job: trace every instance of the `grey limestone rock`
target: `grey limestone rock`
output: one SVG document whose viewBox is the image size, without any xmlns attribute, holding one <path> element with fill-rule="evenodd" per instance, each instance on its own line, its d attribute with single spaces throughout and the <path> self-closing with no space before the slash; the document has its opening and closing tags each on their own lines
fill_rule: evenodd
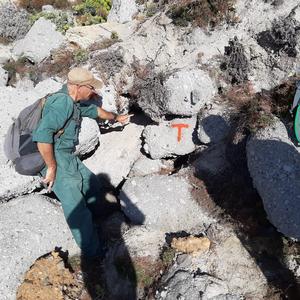
<svg viewBox="0 0 300 300">
<path fill-rule="evenodd" d="M 84 161 L 85 165 L 96 174 L 101 177 L 105 177 L 107 181 L 114 186 L 117 186 L 128 174 L 133 164 L 140 155 L 141 142 L 140 137 L 144 128 L 143 126 L 130 123 L 121 131 L 114 131 L 101 135 L 100 145 L 93 156 Z"/>
<path fill-rule="evenodd" d="M 149 158 L 143 155 L 135 162 L 130 172 L 129 177 L 136 177 L 149 175 L 154 173 L 158 173 L 161 171 L 169 169 L 171 170 L 174 166 L 173 161 L 167 160 L 158 160 L 160 159 L 154 160 Z"/>
<path fill-rule="evenodd" d="M 96 148 L 99 143 L 100 134 L 99 127 L 96 121 L 92 119 L 88 118 L 83 118 L 81 124 L 78 140 L 78 144 L 76 147 L 75 155 L 83 156 L 90 153 Z"/>
<path fill-rule="evenodd" d="M 120 194 L 122 209 L 132 222 L 136 224 L 143 224 L 148 227 L 157 230 L 167 232 L 174 231 L 187 230 L 197 226 L 204 226 L 204 224 L 210 224 L 213 220 L 202 211 L 201 208 L 191 196 L 191 187 L 187 180 L 183 177 L 159 175 L 150 175 L 143 177 L 135 177 L 127 180 L 124 185 Z"/>
<path fill-rule="evenodd" d="M 220 143 L 213 146 L 209 147 L 200 153 L 199 154 L 192 164 L 196 175 L 200 176 L 205 175 L 213 176 L 220 175 L 228 168 L 231 166 L 226 156 L 226 144 Z"/>
<path fill-rule="evenodd" d="M 24 274 L 35 261 L 39 257 L 54 250 L 57 247 L 61 247 L 63 251 L 68 250 L 70 254 L 74 254 L 80 251 L 72 237 L 61 208 L 57 205 L 51 203 L 47 201 L 47 197 L 36 195 L 31 195 L 15 199 L 7 203 L 1 204 L 0 209 L 1 216 L 0 225 L 0 289 L 1 299 L 6 300 L 11 300 L 15 299 L 16 291 L 18 286 L 22 280 Z"/>
<path fill-rule="evenodd" d="M 190 116 L 197 114 L 201 108 L 202 108 L 207 104 L 211 103 L 213 98 L 216 94 L 217 90 L 216 86 L 214 82 L 210 77 L 207 72 L 199 69 L 194 69 L 190 70 L 181 70 L 172 74 L 166 81 L 164 85 L 167 91 L 168 98 L 167 101 L 167 110 L 165 113 L 173 114 L 177 115 Z"/>
<path fill-rule="evenodd" d="M 227 107 L 223 105 L 214 104 L 209 108 L 204 108 L 198 119 L 199 122 L 197 132 L 198 130 L 198 137 L 201 143 L 208 144 L 215 144 L 222 141 L 229 135 L 231 128 L 230 119 L 230 115 L 229 111 Z"/>
<path fill-rule="evenodd" d="M 135 0 L 129 0 L 125 2 L 121 0 L 113 0 L 112 3 L 112 7 L 108 16 L 108 21 L 112 21 L 122 23 L 126 22 L 131 21 L 133 17 L 138 11 L 137 7 L 136 2 Z"/>
<path fill-rule="evenodd" d="M 13 54 L 18 57 L 24 56 L 36 63 L 40 62 L 45 58 L 49 56 L 51 50 L 58 48 L 62 45 L 65 39 L 63 35 L 56 31 L 56 25 L 50 21 L 43 18 L 39 18 L 34 24 L 24 38 L 16 43 L 13 49 Z"/>
<path fill-rule="evenodd" d="M 2 68 L 0 66 L 0 87 L 6 86 L 8 79 L 8 75 L 7 71 L 6 71 Z"/>
<path fill-rule="evenodd" d="M 274 125 L 260 131 L 250 138 L 247 144 L 247 153 L 248 167 L 255 187 L 262 198 L 267 215 L 272 224 L 281 232 L 286 235 L 300 240 L 300 221 L 299 217 L 300 201 L 300 183 L 299 179 L 300 169 L 300 153 L 299 148 L 296 148 L 289 138 L 287 130 L 285 126 L 281 121 L 277 120 Z"/>
<path fill-rule="evenodd" d="M 146 127 L 143 133 L 145 140 L 144 150 L 149 153 L 152 159 L 156 159 L 175 156 L 178 155 L 184 155 L 190 153 L 194 151 L 196 147 L 194 143 L 195 139 L 194 134 L 196 123 L 196 118 L 186 119 L 174 119 L 171 121 L 163 121 L 157 125 L 150 125 Z M 184 126 L 180 129 L 179 128 L 180 126 Z"/>
<path fill-rule="evenodd" d="M 268 285 L 265 276 L 233 230 L 225 224 L 213 223 L 207 232 L 207 236 L 213 244 L 208 251 L 200 253 L 193 253 L 193 255 L 182 254 L 177 257 L 176 263 L 162 276 L 161 287 L 156 299 L 162 300 L 185 299 L 221 300 L 246 299 L 264 299 L 268 291 Z"/>
<path fill-rule="evenodd" d="M 0 36 L 10 41 L 13 41 L 17 39 L 23 38 L 30 28 L 29 15 L 25 9 L 20 9 L 11 1 L 0 1 Z"/>
</svg>

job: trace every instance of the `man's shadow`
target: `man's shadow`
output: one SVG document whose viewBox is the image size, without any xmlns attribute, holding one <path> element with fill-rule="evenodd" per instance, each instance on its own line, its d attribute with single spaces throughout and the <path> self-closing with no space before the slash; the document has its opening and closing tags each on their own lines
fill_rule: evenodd
<svg viewBox="0 0 300 300">
<path fill-rule="evenodd" d="M 101 173 L 90 178 L 90 183 L 91 189 L 86 193 L 88 197 L 93 196 L 89 193 L 94 193 L 98 183 L 98 195 L 96 203 L 86 205 L 93 212 L 92 214 L 94 225 L 97 231 L 100 243 L 107 249 L 105 259 L 101 260 L 97 259 L 90 261 L 81 258 L 80 267 L 82 271 L 84 284 L 88 292 L 93 300 L 103 299 L 110 300 L 133 300 L 137 299 L 137 277 L 134 265 L 124 240 L 122 236 L 123 230 L 122 226 L 129 221 L 121 211 L 121 207 L 117 195 L 115 188 L 111 185 L 109 175 Z M 136 214 L 141 221 L 141 225 L 146 217 L 139 211 L 133 203 L 130 203 L 130 207 L 134 209 Z M 76 215 L 76 207 L 70 216 L 72 219 L 72 214 Z M 130 201 L 127 196 L 126 201 Z"/>
<path fill-rule="evenodd" d="M 277 289 L 285 291 L 283 297 L 290 299 L 300 299 L 300 293 L 299 284 L 293 273 L 285 266 L 283 235 L 279 233 L 275 227 L 269 221 L 264 208 L 264 204 L 261 197 L 255 189 L 248 169 L 247 160 L 246 146 L 249 136 L 246 135 L 242 140 L 235 144 L 229 139 L 223 141 L 226 145 L 226 150 L 225 155 L 230 167 L 216 175 L 202 169 L 197 169 L 197 162 L 195 161 L 194 175 L 198 178 L 204 181 L 208 192 L 215 203 L 223 209 L 232 219 L 240 224 L 237 234 L 244 246 L 255 260 L 270 285 Z M 295 157 L 300 164 L 300 155 L 294 147 L 280 141 L 268 140 L 261 141 L 257 139 L 255 148 L 264 151 L 271 161 L 274 154 L 272 150 L 282 153 L 282 157 Z M 210 122 L 214 118 L 220 124 L 220 116 L 210 116 Z M 293 211 L 293 209 L 288 211 L 295 216 L 300 209 Z M 206 134 L 209 136 L 212 126 L 208 126 Z M 271 194 L 276 191 L 267 190 L 267 186 L 265 192 Z M 295 246 L 300 252 L 300 247 L 295 242 Z M 202 154 L 195 159 L 201 159 Z M 286 218 L 289 218 L 287 211 Z"/>
</svg>

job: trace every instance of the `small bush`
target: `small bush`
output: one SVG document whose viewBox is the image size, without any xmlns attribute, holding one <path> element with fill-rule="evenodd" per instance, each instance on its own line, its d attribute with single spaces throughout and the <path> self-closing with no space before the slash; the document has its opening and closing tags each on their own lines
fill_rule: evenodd
<svg viewBox="0 0 300 300">
<path fill-rule="evenodd" d="M 77 64 L 80 64 L 86 62 L 88 58 L 88 52 L 86 50 L 82 49 L 79 49 L 74 52 L 74 59 Z"/>
<path fill-rule="evenodd" d="M 237 124 L 235 133 L 236 139 L 240 139 L 243 135 L 245 130 L 249 132 L 255 132 L 260 129 L 272 125 L 274 121 L 273 106 L 272 99 L 272 95 L 266 92 L 262 93 L 254 93 L 254 92 L 250 84 L 245 84 L 233 86 L 224 97 L 227 101 L 232 104 L 236 111 L 234 118 Z"/>
<path fill-rule="evenodd" d="M 8 80 L 9 78 L 8 84 L 11 85 L 15 83 L 17 78 L 16 79 L 16 75 L 19 74 L 22 79 L 27 73 L 28 73 L 32 66 L 32 65 L 26 57 L 21 57 L 16 60 L 11 60 L 4 64 L 3 69 L 7 71 L 8 73 Z"/>
<path fill-rule="evenodd" d="M 114 40 L 119 40 L 118 33 L 116 31 L 112 31 L 111 35 L 111 39 Z"/>
<path fill-rule="evenodd" d="M 30 25 L 29 16 L 27 12 L 23 9 L 19 9 L 11 3 L 3 3 L 0 7 L 0 37 L 9 41 L 13 41 L 17 39 L 23 38 L 30 29 Z"/>
<path fill-rule="evenodd" d="M 235 20 L 234 13 L 234 6 L 235 0 L 171 0 L 166 2 L 172 5 L 167 11 L 167 15 L 172 19 L 174 24 L 181 26 L 187 26 L 190 22 L 195 26 L 206 27 L 208 26 L 213 28 L 218 25 L 224 21 L 230 23 Z"/>
<path fill-rule="evenodd" d="M 81 25 L 90 25 L 105 22 L 107 19 L 108 14 L 111 7 L 111 1 L 109 0 L 84 0 L 83 2 L 74 6 L 73 8 L 78 16 L 77 18 L 77 22 Z"/>
<path fill-rule="evenodd" d="M 146 4 L 146 15 L 147 17 L 151 17 L 157 13 L 158 11 L 158 5 L 155 3 L 148 3 L 150 4 Z"/>
<path fill-rule="evenodd" d="M 71 27 L 75 26 L 74 25 L 73 19 L 66 13 L 64 12 L 41 12 L 33 14 L 30 16 L 30 20 L 32 24 L 40 18 L 42 17 L 51 21 L 56 25 L 56 29 L 61 32 L 64 33 Z"/>
<path fill-rule="evenodd" d="M 108 80 L 110 77 L 120 72 L 123 67 L 125 64 L 123 55 L 120 50 L 121 49 L 115 49 L 110 51 L 108 50 L 106 51 L 104 50 L 94 53 L 91 62 L 91 64 L 95 66 L 98 71 L 102 74 L 104 81 Z"/>
<path fill-rule="evenodd" d="M 166 79 L 166 75 L 163 73 L 155 73 L 153 62 L 146 65 L 142 65 L 138 62 L 134 62 L 132 65 L 135 77 L 134 84 L 129 93 L 132 99 L 134 104 L 141 108 L 152 120 L 157 121 L 163 116 L 166 110 L 167 101 L 166 100 L 168 97 L 166 88 L 164 87 L 164 83 Z"/>
<path fill-rule="evenodd" d="M 248 79 L 249 67 L 249 63 L 245 53 L 243 45 L 238 41 L 237 37 L 234 37 L 234 39 L 229 40 L 229 46 L 225 47 L 224 59 L 221 65 L 221 69 L 225 72 L 227 80 L 233 84 L 240 84 L 247 81 Z"/>
</svg>

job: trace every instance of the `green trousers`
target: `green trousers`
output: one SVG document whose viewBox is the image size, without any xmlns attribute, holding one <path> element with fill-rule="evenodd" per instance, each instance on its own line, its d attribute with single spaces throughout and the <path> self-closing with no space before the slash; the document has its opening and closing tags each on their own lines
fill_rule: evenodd
<svg viewBox="0 0 300 300">
<path fill-rule="evenodd" d="M 101 216 L 101 206 L 99 202 L 103 199 L 102 190 L 99 182 L 97 176 L 90 171 L 74 154 L 67 151 L 56 151 L 55 155 L 57 166 L 56 178 L 53 187 L 53 191 L 61 202 L 65 218 L 76 242 L 81 249 L 84 256 L 91 257 L 101 254 L 102 248 L 97 232 L 92 219 Z M 45 168 L 42 173 L 44 177 L 46 173 L 46 169 Z"/>
</svg>

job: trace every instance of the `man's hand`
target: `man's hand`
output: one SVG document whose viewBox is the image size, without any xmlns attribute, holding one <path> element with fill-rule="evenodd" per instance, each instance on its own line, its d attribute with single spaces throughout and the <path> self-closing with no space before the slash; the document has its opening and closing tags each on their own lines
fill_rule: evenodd
<svg viewBox="0 0 300 300">
<path fill-rule="evenodd" d="M 44 183 L 48 185 L 48 187 L 47 191 L 50 192 L 51 192 L 56 176 L 56 166 L 51 166 L 53 167 L 48 167 L 47 171 L 46 176 L 42 181 Z"/>
<path fill-rule="evenodd" d="M 116 121 L 122 123 L 120 124 L 125 124 L 129 122 L 130 121 L 130 117 L 134 116 L 132 115 L 134 114 L 127 114 L 125 115 L 119 115 L 116 117 Z"/>
<path fill-rule="evenodd" d="M 48 192 L 51 192 L 55 179 L 56 175 L 56 167 L 57 169 L 56 161 L 54 155 L 53 144 L 43 143 L 39 143 L 38 141 L 37 145 L 38 149 L 42 156 L 47 166 L 47 171 L 46 176 L 42 181 L 43 183 L 48 184 Z"/>
</svg>

